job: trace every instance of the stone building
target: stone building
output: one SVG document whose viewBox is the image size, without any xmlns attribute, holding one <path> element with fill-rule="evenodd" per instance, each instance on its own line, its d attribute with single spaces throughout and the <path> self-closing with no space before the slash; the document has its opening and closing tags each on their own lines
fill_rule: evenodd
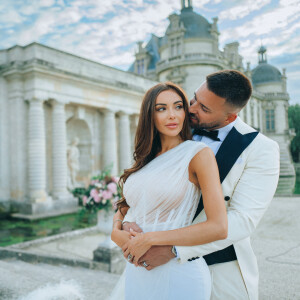
<svg viewBox="0 0 300 300">
<path fill-rule="evenodd" d="M 106 166 L 113 164 L 113 173 L 117 174 L 130 165 L 132 158 L 132 146 L 142 97 L 147 89 L 155 84 L 152 80 L 130 73 L 122 71 L 35 43 L 23 47 L 17 46 L 0 51 L 0 205 L 6 207 L 11 205 L 24 214 L 56 213 L 74 208 L 77 204 L 67 189 L 68 179 L 67 147 L 75 138 L 79 139 L 79 170 L 76 177 L 79 182 L 83 183 Z"/>
<path fill-rule="evenodd" d="M 191 0 L 181 0 L 182 8 L 180 14 L 173 13 L 169 17 L 169 23 L 164 36 L 158 37 L 152 34 L 151 39 L 143 48 L 143 42 L 138 42 L 138 49 L 135 56 L 135 60 L 129 71 L 157 81 L 172 81 L 181 85 L 187 93 L 188 97 L 192 97 L 195 91 L 205 79 L 206 75 L 222 69 L 235 69 L 245 73 L 253 82 L 253 95 L 247 106 L 240 113 L 240 117 L 247 123 L 279 143 L 281 155 L 281 179 L 279 185 L 278 192 L 287 193 L 293 189 L 295 180 L 295 172 L 289 149 L 291 135 L 288 125 L 288 119 L 287 115 L 289 95 L 286 86 L 287 79 L 285 69 L 281 72 L 274 66 L 267 63 L 267 49 L 262 46 L 258 51 L 258 64 L 252 71 L 249 62 L 244 69 L 243 59 L 239 52 L 239 42 L 227 43 L 223 50 L 219 50 L 219 33 L 217 24 L 218 19 L 214 18 L 211 24 L 204 17 L 194 12 Z"/>
<path fill-rule="evenodd" d="M 281 72 L 275 67 L 267 63 L 266 50 L 263 46 L 259 51 L 258 66 L 251 71 L 249 63 L 244 70 L 243 59 L 239 53 L 237 41 L 226 45 L 223 50 L 219 49 L 217 18 L 210 23 L 202 16 L 193 11 L 191 0 L 182 1 L 181 13 L 169 15 L 170 23 L 163 38 L 153 35 L 145 47 L 139 42 L 135 61 L 128 72 L 122 71 L 36 43 L 22 47 L 16 46 L 8 49 L 0 50 L 0 207 L 13 207 L 23 214 L 33 215 L 47 213 L 60 213 L 74 208 L 76 203 L 68 189 L 69 175 L 67 153 L 72 141 L 78 139 L 77 151 L 80 155 L 77 168 L 76 180 L 82 184 L 104 167 L 113 164 L 112 172 L 117 175 L 132 163 L 133 141 L 141 102 L 144 92 L 158 81 L 172 81 L 181 85 L 190 97 L 208 74 L 218 70 L 232 68 L 243 72 L 253 81 L 254 91 L 251 101 L 239 115 L 245 121 L 279 143 L 281 151 L 281 177 L 279 190 L 291 191 L 295 180 L 295 173 L 288 148 L 290 140 L 287 118 L 288 98 L 285 69 Z"/>
</svg>

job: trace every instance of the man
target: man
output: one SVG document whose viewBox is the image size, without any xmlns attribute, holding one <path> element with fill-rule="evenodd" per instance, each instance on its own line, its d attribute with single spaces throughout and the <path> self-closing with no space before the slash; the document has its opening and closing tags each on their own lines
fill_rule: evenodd
<svg viewBox="0 0 300 300">
<path fill-rule="evenodd" d="M 203 256 L 209 266 L 212 279 L 212 290 L 211 299 L 229 300 L 258 299 L 258 269 L 256 259 L 250 244 L 250 237 L 264 214 L 274 195 L 279 177 L 279 149 L 276 143 L 247 125 L 237 116 L 240 110 L 247 104 L 252 92 L 251 84 L 247 77 L 235 70 L 223 70 L 207 76 L 205 82 L 197 89 L 191 102 L 190 111 L 190 120 L 194 135 L 193 140 L 204 142 L 214 151 L 219 168 L 220 178 L 227 207 L 228 223 L 228 235 L 226 239 L 199 246 L 185 247 L 156 246 L 151 248 L 140 260 L 140 266 L 146 266 L 150 270 L 167 262 L 177 256 L 178 263 L 185 263 Z M 206 221 L 202 198 L 199 204 L 193 223 Z M 138 231 L 138 226 L 134 223 L 130 223 L 130 209 L 126 216 L 123 227 L 126 230 L 133 229 Z"/>
</svg>

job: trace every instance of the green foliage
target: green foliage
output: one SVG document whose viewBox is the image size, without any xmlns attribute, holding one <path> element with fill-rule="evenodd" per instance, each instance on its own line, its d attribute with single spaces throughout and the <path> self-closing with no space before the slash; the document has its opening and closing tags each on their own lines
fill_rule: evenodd
<svg viewBox="0 0 300 300">
<path fill-rule="evenodd" d="M 292 193 L 299 195 L 300 193 L 300 179 L 298 178 L 296 182 L 294 192 Z"/>
<path fill-rule="evenodd" d="M 300 105 L 296 104 L 289 107 L 288 111 L 288 115 L 289 127 L 295 129 L 296 136 L 293 139 L 291 143 L 291 151 L 294 162 L 299 162 L 300 144 Z"/>
</svg>

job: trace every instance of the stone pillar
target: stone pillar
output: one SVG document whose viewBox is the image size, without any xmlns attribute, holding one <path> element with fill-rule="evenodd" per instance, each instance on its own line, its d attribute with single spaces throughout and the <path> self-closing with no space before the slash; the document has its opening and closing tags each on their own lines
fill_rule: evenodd
<svg viewBox="0 0 300 300">
<path fill-rule="evenodd" d="M 284 134 L 286 129 L 286 120 L 285 101 L 276 101 L 275 112 L 275 132 L 278 134 Z"/>
<path fill-rule="evenodd" d="M 23 96 L 23 80 L 21 74 L 13 74 L 7 77 L 8 87 L 8 120 L 9 148 L 10 164 L 9 168 L 10 184 L 10 194 L 12 201 L 17 203 L 15 204 L 24 203 L 28 188 L 27 173 L 26 174 L 27 166 L 27 148 L 26 115 L 27 105 L 24 100 Z"/>
<path fill-rule="evenodd" d="M 67 138 L 66 131 L 65 112 L 64 103 L 52 101 L 53 110 L 52 115 L 52 194 L 54 198 L 65 198 L 71 196 L 67 190 L 68 171 L 67 168 Z"/>
<path fill-rule="evenodd" d="M 119 157 L 120 161 L 120 172 L 123 173 L 124 169 L 126 169 L 130 167 L 131 163 L 131 143 L 130 128 L 130 124 L 129 115 L 123 112 L 121 114 L 120 112 L 119 131 L 119 139 L 120 143 L 119 145 L 120 149 L 119 153 L 120 153 Z"/>
<path fill-rule="evenodd" d="M 262 101 L 259 101 L 258 112 L 259 127 L 261 132 L 264 132 L 263 115 L 264 111 L 263 109 L 263 106 L 261 102 Z"/>
<path fill-rule="evenodd" d="M 110 110 L 105 110 L 104 113 L 104 135 L 103 144 L 104 156 L 103 154 L 104 167 L 112 166 L 111 173 L 112 171 L 112 175 L 116 175 L 118 174 L 117 161 L 117 153 L 116 132 L 116 127 L 115 112 L 114 112 Z"/>
<path fill-rule="evenodd" d="M 135 148 L 135 139 L 138 123 L 139 119 L 139 115 L 135 114 L 131 116 L 131 126 L 130 130 L 131 134 L 131 154 L 132 152 L 131 159 L 131 164 L 135 163 L 134 162 L 133 155 Z"/>
<path fill-rule="evenodd" d="M 43 101 L 36 99 L 32 99 L 29 103 L 29 110 L 28 119 L 29 123 L 28 142 L 28 156 L 29 168 L 28 166 L 29 174 L 29 195 L 31 202 L 35 203 L 44 202 L 47 200 L 47 195 L 45 190 L 46 186 L 46 152 L 45 129 L 45 125 L 43 105 Z"/>
<path fill-rule="evenodd" d="M 7 92 L 6 83 L 4 79 L 0 77 L 0 210 L 8 210 L 9 206 L 10 194 L 10 178 L 9 167 L 10 159 L 9 161 L 10 156 L 9 147 L 9 122 L 8 104 L 9 104 L 7 96 Z"/>
</svg>

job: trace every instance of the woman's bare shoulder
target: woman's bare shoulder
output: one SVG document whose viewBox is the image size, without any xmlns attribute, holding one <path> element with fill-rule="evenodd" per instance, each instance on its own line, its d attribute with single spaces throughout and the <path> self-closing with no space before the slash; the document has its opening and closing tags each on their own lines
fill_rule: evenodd
<svg viewBox="0 0 300 300">
<path fill-rule="evenodd" d="M 211 162 L 215 162 L 215 156 L 212 150 L 208 146 L 204 144 L 205 146 L 198 152 L 195 155 L 190 162 L 190 167 L 192 170 L 196 170 L 199 166 L 208 166 Z"/>
</svg>

